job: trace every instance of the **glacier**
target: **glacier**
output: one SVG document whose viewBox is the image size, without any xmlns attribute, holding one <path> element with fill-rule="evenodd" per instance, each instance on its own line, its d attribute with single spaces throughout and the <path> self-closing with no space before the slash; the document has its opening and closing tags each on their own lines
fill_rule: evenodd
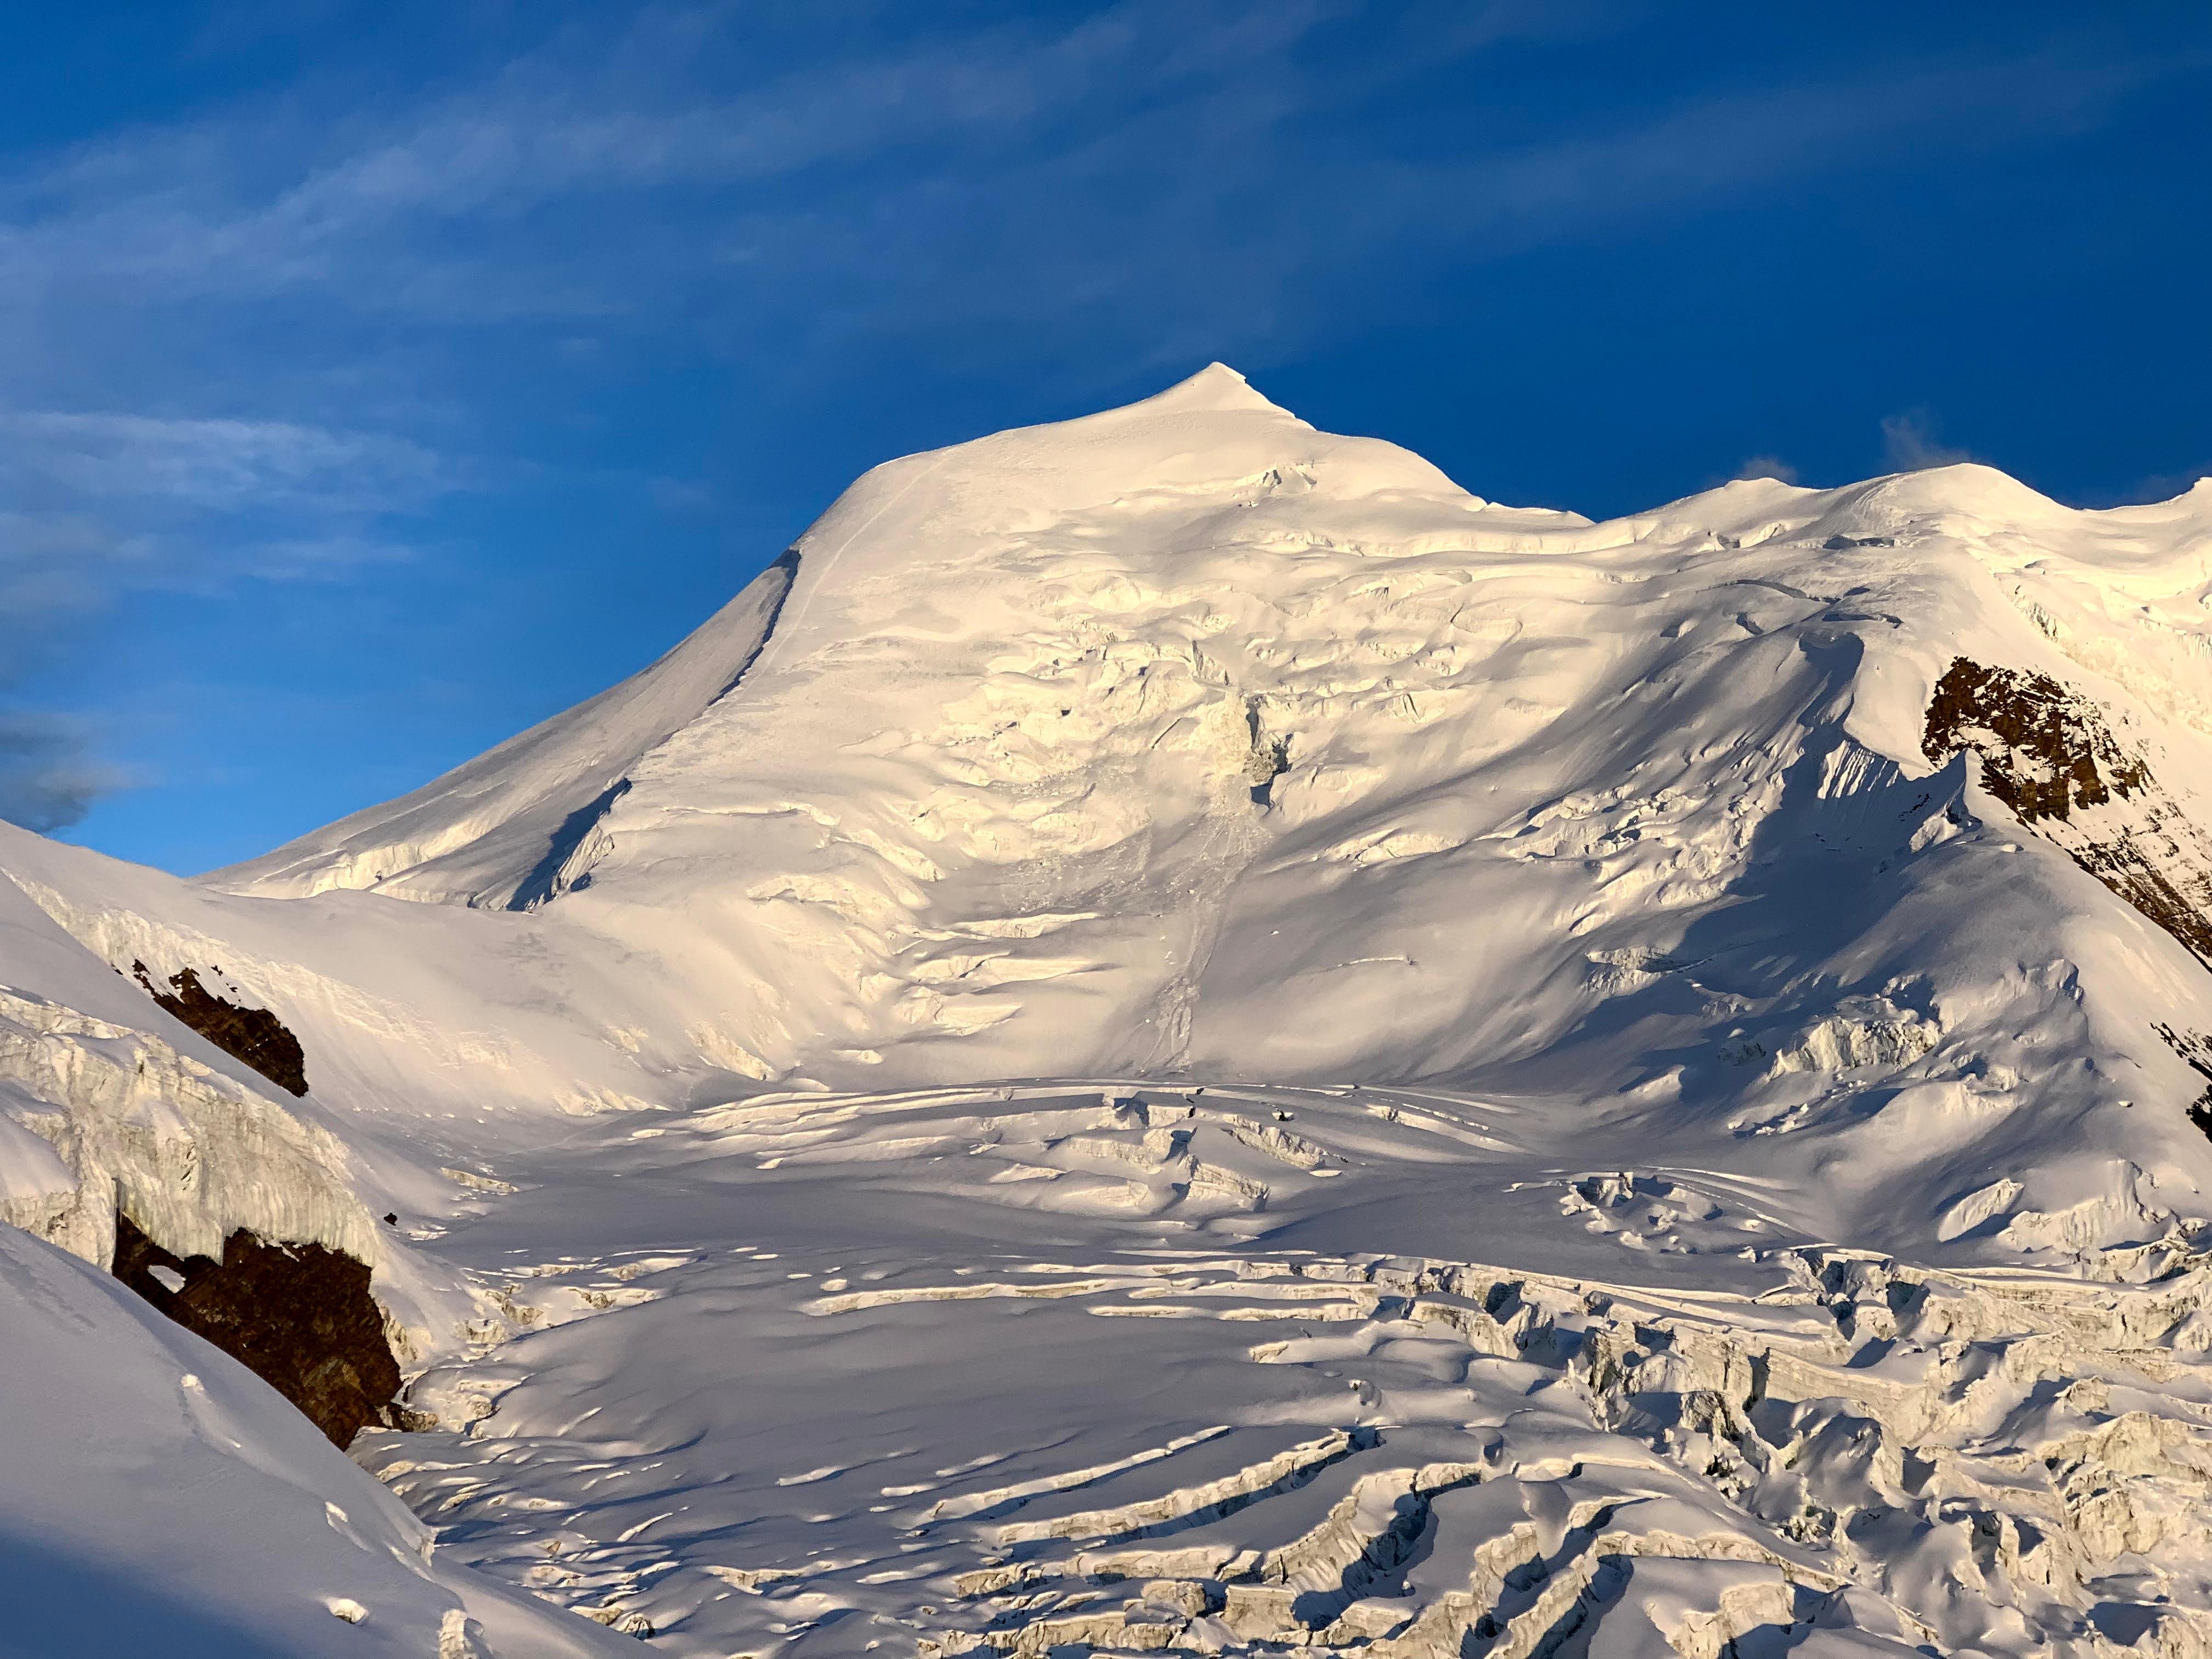
<svg viewBox="0 0 2212 1659">
<path fill-rule="evenodd" d="M 86 1474 L 29 1456 L 0 1471 L 11 1536 L 71 1566 L 9 1578 L 34 1653 L 121 1647 L 134 1617 L 175 1652 L 782 1655 L 1371 1650 L 1375 1659 L 1603 1655 L 2212 1655 L 2212 480 L 2166 503 L 2082 512 L 1970 464 L 1820 489 L 1747 479 L 1615 521 L 1487 502 L 1393 444 L 1317 432 L 1218 364 L 1143 403 L 878 466 L 700 630 L 637 676 L 415 791 L 234 868 L 186 881 L 0 826 L 0 1291 L 11 1298 L 10 1444 L 78 1447 Z M 403 1428 L 364 1430 L 343 1457 L 245 1370 L 105 1279 L 118 1212 L 179 1256 L 243 1230 L 364 1261 L 407 1382 Z M 298 1036 L 312 1088 L 297 1099 L 155 1006 L 136 969 L 191 972 Z"/>
</svg>

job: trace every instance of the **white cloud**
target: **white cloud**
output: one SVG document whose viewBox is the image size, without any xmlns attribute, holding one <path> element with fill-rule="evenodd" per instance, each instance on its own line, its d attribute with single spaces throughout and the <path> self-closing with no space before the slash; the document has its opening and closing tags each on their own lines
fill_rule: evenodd
<svg viewBox="0 0 2212 1659">
<path fill-rule="evenodd" d="M 373 513 L 410 510 L 456 486 L 436 455 L 407 439 L 386 434 L 343 432 L 286 421 L 157 417 L 125 413 L 0 410 L 0 477 L 21 488 L 45 485 L 83 498 L 156 497 L 195 508 L 288 507 L 317 512 Z"/>
<path fill-rule="evenodd" d="M 1925 410 L 1916 410 L 1886 417 L 1881 422 L 1886 463 L 1894 471 L 1911 471 L 1951 465 L 1974 459 L 1967 451 L 1942 445 L 1936 441 L 1933 416 Z"/>
<path fill-rule="evenodd" d="M 1729 477 L 1735 480 L 1770 479 L 1790 484 L 1798 483 L 1800 476 L 1796 468 L 1788 462 L 1772 455 L 1758 455 L 1746 459 Z"/>
</svg>

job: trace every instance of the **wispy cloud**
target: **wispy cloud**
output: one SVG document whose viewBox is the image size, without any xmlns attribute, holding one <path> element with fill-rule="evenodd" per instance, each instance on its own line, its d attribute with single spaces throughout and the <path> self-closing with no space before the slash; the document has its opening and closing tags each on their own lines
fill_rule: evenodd
<svg viewBox="0 0 2212 1659">
<path fill-rule="evenodd" d="M 407 556 L 416 526 L 459 492 L 578 467 L 519 452 L 535 387 L 641 358 L 708 358 L 761 384 L 899 354 L 1065 382 L 1224 354 L 1261 369 L 1354 315 L 1400 319 L 1431 276 L 1739 202 L 1933 142 L 1972 148 L 2089 125 L 2203 45 L 2167 40 L 2155 54 L 2090 40 L 2001 55 L 1821 70 L 1794 85 L 1646 87 L 1560 120 L 1513 101 L 1515 54 L 1635 26 L 1652 8 L 1594 0 L 1515 0 L 1405 11 L 1347 0 L 1121 0 L 1077 14 L 977 15 L 853 3 L 814 12 L 672 3 L 556 12 L 517 50 L 401 91 L 334 60 L 294 85 L 56 150 L 0 158 L 0 587 L 21 603 L 0 638 L 29 642 L 136 585 L 338 578 Z M 1348 142 L 1444 79 L 1465 115 L 1403 144 Z M 609 464 L 664 511 L 685 511 L 697 493 L 634 454 Z M 240 10 L 237 40 L 295 27 L 293 8 Z M 1891 444 L 1912 465 L 1936 452 L 1926 428 L 1901 426 Z"/>
<path fill-rule="evenodd" d="M 21 706 L 21 684 L 135 590 L 213 590 L 241 579 L 331 580 L 410 556 L 409 544 L 382 532 L 394 515 L 416 513 L 464 483 L 455 469 L 419 445 L 389 434 L 349 433 L 291 422 L 159 417 L 106 412 L 0 410 L 0 817 L 44 831 L 76 823 L 100 794 L 125 783 L 124 772 L 95 758 L 89 724 Z"/>
<path fill-rule="evenodd" d="M 1760 455 L 1747 458 L 1730 474 L 1733 480 L 1769 479 L 1790 484 L 1798 483 L 1800 476 L 1797 469 L 1787 461 L 1773 455 Z"/>
<path fill-rule="evenodd" d="M 124 781 L 119 772 L 89 757 L 88 735 L 76 723 L 47 714 L 0 711 L 0 818 L 42 833 L 64 828 L 81 821 L 96 798 Z"/>
<path fill-rule="evenodd" d="M 1968 451 L 1937 442 L 1934 416 L 1923 408 L 1885 417 L 1881 423 L 1886 463 L 1895 471 L 1911 471 L 1952 465 L 1974 459 Z"/>
<path fill-rule="evenodd" d="M 654 317 L 668 295 L 725 287 L 732 312 L 817 319 L 832 332 L 1080 308 L 1139 338 L 1194 322 L 1212 333 L 1276 334 L 1317 286 L 1370 276 L 1375 254 L 1396 246 L 1482 258 L 1908 147 L 1938 127 L 1984 144 L 2082 121 L 2171 65 L 2141 58 L 2047 52 L 1993 63 L 1928 64 L 1629 112 L 1612 131 L 1455 144 L 1452 155 L 1382 168 L 1326 142 L 1347 100 L 1455 66 L 1480 88 L 1480 55 L 1527 37 L 1603 27 L 1599 8 L 1476 7 L 1451 27 L 1372 32 L 1382 44 L 1320 71 L 1311 59 L 1354 6 L 1182 6 L 1137 0 L 1067 22 L 1003 24 L 838 54 L 766 77 L 701 73 L 720 13 L 653 8 L 609 39 L 562 33 L 479 84 L 415 107 L 332 112 L 289 100 L 88 147 L 23 172 L 0 191 L 0 294 L 52 296 L 76 283 L 130 283 L 138 305 L 309 292 L 355 309 L 477 325 L 529 318 Z"/>
<path fill-rule="evenodd" d="M 0 563 L 13 601 L 0 641 L 95 613 L 131 590 L 208 590 L 244 577 L 270 580 L 328 579 L 408 556 L 407 539 L 392 533 L 397 522 L 473 482 L 469 472 L 401 436 L 333 430 L 294 422 L 161 417 L 116 413 L 0 410 Z"/>
<path fill-rule="evenodd" d="M 252 507 L 299 508 L 319 514 L 404 512 L 456 486 L 447 466 L 428 448 L 391 434 L 347 433 L 291 422 L 161 417 L 120 413 L 0 410 L 0 481 L 17 489 L 54 489 L 84 499 L 155 498 L 191 507 L 223 511 Z"/>
</svg>

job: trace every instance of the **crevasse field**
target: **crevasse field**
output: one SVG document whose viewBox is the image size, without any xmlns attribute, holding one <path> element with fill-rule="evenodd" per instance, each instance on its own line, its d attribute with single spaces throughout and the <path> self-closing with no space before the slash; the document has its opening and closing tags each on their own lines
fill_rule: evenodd
<svg viewBox="0 0 2212 1659">
<path fill-rule="evenodd" d="M 781 561 L 657 665 L 406 797 L 194 882 L 0 828 L 1 1654 L 896 1656 L 1322 1650 L 1405 1659 L 2212 1655 L 2212 1143 L 2192 1115 L 2212 1068 L 2212 480 L 2166 504 L 2079 513 L 1972 465 L 1820 490 L 1742 482 L 1611 523 L 1486 502 L 1388 442 L 1317 433 L 1218 365 L 1139 405 L 890 462 L 861 478 Z M 366 1261 L 406 1386 L 404 1418 L 337 1450 L 275 1392 L 110 1276 L 118 1212 L 175 1255 L 214 1255 L 237 1228 Z M 301 1042 L 309 1091 L 297 1099 L 161 1012 L 134 964 L 270 1012 Z"/>
</svg>

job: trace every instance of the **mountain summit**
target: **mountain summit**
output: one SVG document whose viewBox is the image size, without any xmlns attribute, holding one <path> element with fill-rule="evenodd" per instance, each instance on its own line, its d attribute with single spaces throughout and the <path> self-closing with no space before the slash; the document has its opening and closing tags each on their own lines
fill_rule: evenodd
<svg viewBox="0 0 2212 1659">
<path fill-rule="evenodd" d="M 1218 363 L 1139 404 L 892 461 L 864 476 L 745 590 L 657 664 L 410 794 L 191 884 L 6 830 L 0 1195 L 51 1295 L 101 1309 L 82 1334 L 176 1385 L 97 1269 L 141 1237 L 187 1289 L 271 1243 L 365 1265 L 406 1389 L 353 1447 L 472 1570 L 388 1594 L 501 1652 L 532 1653 L 528 1591 L 680 1653 L 1374 1647 L 1377 1658 L 1557 1650 L 2185 1654 L 2211 1639 L 2212 1563 L 2187 1521 L 2212 1471 L 2202 1422 L 2212 1208 L 2212 488 L 2143 507 L 2074 511 L 1985 466 L 1952 466 L 1824 490 L 1747 480 L 1610 522 L 1483 501 L 1403 448 L 1316 431 Z M 301 1058 L 301 1089 L 260 1074 L 241 1030 Z"/>
</svg>

